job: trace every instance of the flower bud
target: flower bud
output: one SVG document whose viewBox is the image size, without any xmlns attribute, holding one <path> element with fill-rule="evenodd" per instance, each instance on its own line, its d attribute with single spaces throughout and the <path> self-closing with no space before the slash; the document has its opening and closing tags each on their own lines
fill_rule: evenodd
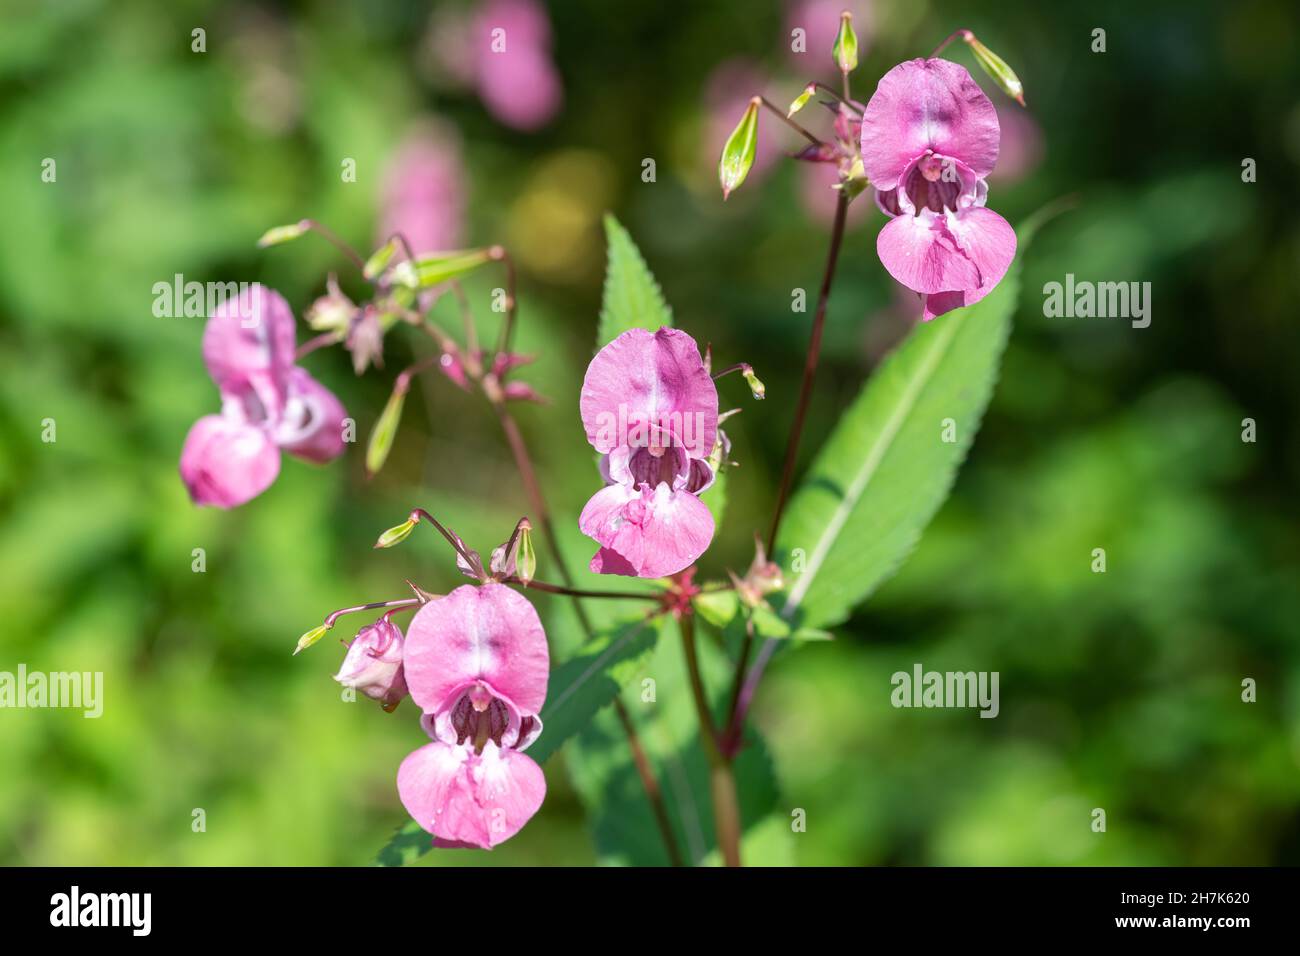
<svg viewBox="0 0 1300 956">
<path fill-rule="evenodd" d="M 816 83 L 809 83 L 801 93 L 791 104 L 787 113 L 787 118 L 791 117 L 805 106 L 816 90 Z"/>
<path fill-rule="evenodd" d="M 308 648 L 321 639 L 330 628 L 329 625 L 324 624 L 312 629 L 305 633 L 299 638 L 293 654 L 296 655 L 303 650 Z"/>
<path fill-rule="evenodd" d="M 418 523 L 417 519 L 412 518 L 401 524 L 387 530 L 379 537 L 374 546 L 375 549 L 383 549 L 392 547 L 406 539 Z"/>
<path fill-rule="evenodd" d="M 357 306 L 339 289 L 336 277 L 332 274 L 328 277 L 326 294 L 317 298 L 308 309 L 305 316 L 310 327 L 317 331 L 334 331 L 346 334 Z"/>
<path fill-rule="evenodd" d="M 398 250 L 399 245 L 397 238 L 391 238 L 385 244 L 375 251 L 365 263 L 363 269 L 363 277 L 372 281 L 383 274 L 392 258 Z"/>
<path fill-rule="evenodd" d="M 533 542 L 531 525 L 525 519 L 520 528 L 516 566 L 516 575 L 522 583 L 526 586 L 531 582 L 535 574 L 537 561 Z"/>
<path fill-rule="evenodd" d="M 400 629 L 390 621 L 382 618 L 373 624 L 362 628 L 350 645 L 339 672 L 333 678 L 344 686 L 355 689 L 372 699 L 379 700 L 386 711 L 392 711 L 408 692 L 402 664 L 404 640 Z"/>
<path fill-rule="evenodd" d="M 755 158 L 757 137 L 758 109 L 761 104 L 761 98 L 755 96 L 750 101 L 741 120 L 724 145 L 719 164 L 719 177 L 725 201 L 731 192 L 742 184 L 751 168 Z"/>
<path fill-rule="evenodd" d="M 751 366 L 745 366 L 742 370 L 742 375 L 750 387 L 753 397 L 757 400 L 761 400 L 765 398 L 765 386 L 757 377 Z"/>
<path fill-rule="evenodd" d="M 979 64 L 1007 95 L 1016 100 L 1021 106 L 1025 106 L 1022 83 L 1009 65 L 977 39 L 972 33 L 967 32 L 963 37 Z"/>
<path fill-rule="evenodd" d="M 298 238 L 305 234 L 308 228 L 306 221 L 302 221 L 298 223 L 275 227 L 267 230 L 259 239 L 257 245 L 262 248 L 287 242 Z"/>
<path fill-rule="evenodd" d="M 858 64 L 858 39 L 852 25 L 852 14 L 848 11 L 844 11 L 841 16 L 840 28 L 833 47 L 833 57 L 838 68 L 843 74 L 847 74 L 855 70 Z"/>
<path fill-rule="evenodd" d="M 381 470 L 388 456 L 400 422 L 404 404 L 406 389 L 395 387 L 379 418 L 375 424 L 369 438 L 366 455 L 366 468 L 368 475 L 372 476 Z"/>
</svg>

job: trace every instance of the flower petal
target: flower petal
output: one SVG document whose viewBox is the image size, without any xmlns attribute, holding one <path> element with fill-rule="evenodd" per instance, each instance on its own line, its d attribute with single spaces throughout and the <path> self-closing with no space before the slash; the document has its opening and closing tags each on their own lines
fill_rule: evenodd
<svg viewBox="0 0 1300 956">
<path fill-rule="evenodd" d="M 283 415 L 273 434 L 274 439 L 283 449 L 300 458 L 322 464 L 340 455 L 345 447 L 344 430 L 347 413 L 338 398 L 303 369 L 295 366 L 289 372 L 287 397 Z"/>
<path fill-rule="evenodd" d="M 502 750 L 489 740 L 479 756 L 471 748 L 434 741 L 409 754 L 398 769 L 397 782 L 400 800 L 416 822 L 435 837 L 438 845 L 465 845 L 488 849 L 512 837 L 536 813 L 545 798 L 546 787 L 543 771 L 532 759 L 513 750 Z"/>
<path fill-rule="evenodd" d="M 227 300 L 214 310 L 205 327 L 202 346 L 204 361 L 213 380 L 223 392 L 242 392 L 258 374 L 270 377 L 281 389 L 293 364 L 296 344 L 294 315 L 287 302 L 275 291 L 255 283 L 235 297 Z"/>
<path fill-rule="evenodd" d="M 716 388 L 693 338 L 683 331 L 664 327 L 653 333 L 643 329 L 632 329 L 620 335 L 598 352 L 588 367 L 581 392 L 580 409 L 589 442 L 602 454 L 622 445 L 647 447 L 655 436 L 646 430 L 655 425 L 668 434 L 659 436 L 658 444 L 683 446 L 692 457 L 706 458 L 712 450 L 717 431 L 718 399 Z"/>
<path fill-rule="evenodd" d="M 998 214 L 984 207 L 972 207 L 948 216 L 947 228 L 961 250 L 979 269 L 981 281 L 978 287 L 961 291 L 947 291 L 925 296 L 923 317 L 926 321 L 959 307 L 973 304 L 987 295 L 1004 276 L 1014 257 L 1017 246 L 1017 239 L 1013 228 Z"/>
<path fill-rule="evenodd" d="M 965 68 L 944 59 L 915 59 L 896 66 L 883 76 L 865 111 L 861 131 L 862 158 L 867 177 L 878 191 L 896 188 L 906 166 L 928 150 L 966 163 L 980 179 L 988 175 L 996 163 L 999 146 L 999 124 L 994 106 Z"/>
<path fill-rule="evenodd" d="M 509 699 L 523 715 L 538 715 L 545 700 L 549 670 L 549 656 L 546 637 L 536 611 L 528 600 L 502 584 L 488 583 L 480 586 L 464 585 L 423 606 L 408 626 L 403 671 L 413 699 L 425 712 L 436 713 L 451 705 L 467 683 L 481 680 Z"/>
<path fill-rule="evenodd" d="M 947 229 L 947 219 L 926 209 L 918 216 L 900 215 L 890 221 L 882 228 L 877 241 L 877 251 L 882 263 L 893 278 L 916 292 L 927 293 L 974 289 L 980 286 L 980 272 L 976 265 L 960 248 L 955 238 Z"/>
<path fill-rule="evenodd" d="M 714 532 L 714 521 L 708 507 L 694 495 L 684 490 L 672 490 L 664 482 L 651 489 L 644 486 L 639 492 L 622 485 L 607 486 L 589 500 L 579 519 L 580 530 L 604 546 L 593 558 L 590 567 L 593 572 L 652 578 L 664 577 L 682 570 L 697 560 L 708 547 Z"/>
<path fill-rule="evenodd" d="M 208 415 L 199 419 L 187 435 L 180 458 L 180 474 L 195 504 L 230 508 L 245 503 L 261 493 L 275 481 L 280 467 L 280 452 L 262 429 L 218 415 Z"/>
</svg>

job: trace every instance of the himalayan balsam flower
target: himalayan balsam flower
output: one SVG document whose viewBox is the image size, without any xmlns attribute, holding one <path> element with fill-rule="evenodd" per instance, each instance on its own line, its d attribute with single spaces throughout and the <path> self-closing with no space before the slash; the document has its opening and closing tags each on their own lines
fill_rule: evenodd
<svg viewBox="0 0 1300 956">
<path fill-rule="evenodd" d="M 210 316 L 203 337 L 203 357 L 208 370 L 222 397 L 222 413 L 201 417 L 188 433 L 180 458 L 180 474 L 195 504 L 231 508 L 254 498 L 272 484 L 279 473 L 281 450 L 313 463 L 325 463 L 342 453 L 344 409 L 335 396 L 294 363 L 295 343 L 294 317 L 283 297 L 256 284 L 236 298 L 225 301 Z"/>
<path fill-rule="evenodd" d="M 602 454 L 601 471 L 608 485 L 590 499 L 579 518 L 581 531 L 602 545 L 589 564 L 592 572 L 654 578 L 675 574 L 695 562 L 708 546 L 715 530 L 712 514 L 698 496 L 712 484 L 715 475 L 708 461 L 718 437 L 718 399 L 715 385 L 700 356 L 696 342 L 685 332 L 663 327 L 655 333 L 640 329 L 628 330 L 599 351 L 590 364 L 583 383 L 579 407 L 589 443 Z"/>
<path fill-rule="evenodd" d="M 538 715 L 545 701 L 549 672 L 549 655 L 545 635 L 536 611 L 525 598 L 500 583 L 465 585 L 421 607 L 408 628 L 403 667 L 412 698 L 424 713 L 421 723 L 433 741 L 410 754 L 399 768 L 397 783 L 401 802 L 419 825 L 434 835 L 435 846 L 492 848 L 515 834 L 535 813 L 543 801 L 547 784 L 540 766 L 522 753 L 542 731 Z"/>
<path fill-rule="evenodd" d="M 1016 252 L 1016 233 L 1002 217 L 985 207 L 987 181 L 998 157 L 1000 128 L 994 105 L 962 66 L 938 58 L 910 60 L 893 68 L 881 80 L 863 115 L 861 137 L 862 157 L 866 175 L 876 189 L 878 205 L 891 219 L 878 235 L 877 248 L 882 264 L 897 281 L 923 296 L 925 320 L 983 299 L 1004 276 Z"/>
<path fill-rule="evenodd" d="M 385 710 L 392 711 L 409 692 L 404 678 L 403 657 L 404 640 L 400 629 L 389 620 L 382 618 L 373 624 L 362 628 L 351 643 L 338 673 L 334 679 L 344 686 L 352 688 L 381 703 Z"/>
</svg>

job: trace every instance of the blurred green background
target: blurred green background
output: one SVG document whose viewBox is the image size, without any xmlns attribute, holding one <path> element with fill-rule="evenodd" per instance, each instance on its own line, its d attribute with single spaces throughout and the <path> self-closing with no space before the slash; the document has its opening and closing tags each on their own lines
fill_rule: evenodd
<svg viewBox="0 0 1300 956">
<path fill-rule="evenodd" d="M 433 119 L 459 153 L 463 243 L 505 242 L 521 263 L 521 347 L 539 358 L 525 375 L 552 403 L 518 408 L 560 521 L 570 521 L 597 483 L 577 415 L 577 388 L 593 346 L 603 264 L 602 211 L 613 210 L 638 241 L 683 326 L 725 363 L 751 361 L 767 384 L 769 401 L 750 403 L 739 379 L 724 380 L 723 408 L 737 405 L 727 521 L 701 565 L 711 577 L 748 564 L 754 529 L 767 525 L 811 316 L 790 313 L 791 289 L 815 290 L 826 248 L 826 189 L 780 155 L 798 141 L 765 116 L 767 164 L 724 206 L 715 183 L 717 145 L 755 90 L 787 103 L 809 78 L 833 79 L 829 50 L 789 53 L 791 7 L 747 0 L 672 5 L 573 0 L 548 5 L 563 107 L 531 132 L 502 124 L 455 69 L 454 24 L 473 14 L 469 3 L 2 2 L 0 70 L 0 669 L 104 671 L 104 717 L 63 710 L 0 711 L 0 862 L 8 864 L 364 864 L 404 819 L 393 782 L 398 762 L 423 739 L 409 702 L 387 716 L 367 702 L 343 704 L 331 676 L 343 652 L 331 641 L 292 659 L 295 638 L 337 606 L 401 596 L 408 576 L 435 590 L 456 584 L 447 550 L 423 532 L 395 551 L 372 552 L 374 536 L 420 503 L 488 551 L 527 507 L 490 408 L 436 376 L 417 387 L 386 471 L 367 484 L 359 445 L 325 469 L 288 459 L 273 488 L 233 513 L 193 508 L 176 472 L 188 426 L 219 403 L 199 356 L 202 320 L 153 317 L 155 281 L 260 280 L 281 291 L 302 315 L 333 269 L 354 293 L 360 284 L 333 248 L 312 238 L 261 252 L 254 243 L 265 228 L 311 215 L 363 248 L 374 242 L 388 163 L 413 126 Z M 1030 108 L 1020 115 L 977 74 L 1005 117 L 1003 157 L 988 203 L 1013 222 L 1062 194 L 1079 200 L 1029 248 L 1020 310 L 990 412 L 954 491 L 910 561 L 830 642 L 779 658 L 755 707 L 779 777 L 776 820 L 804 808 L 808 829 L 788 840 L 784 860 L 801 864 L 1248 864 L 1300 862 L 1300 538 L 1296 508 L 1300 109 L 1297 9 L 1287 0 L 1232 3 L 986 4 L 875 0 L 853 4 L 866 53 L 854 89 L 865 101 L 882 72 L 965 25 L 1018 69 Z M 882 271 L 873 243 L 883 219 L 865 196 L 856 203 L 830 311 L 824 360 L 803 449 L 806 463 L 869 372 L 918 312 Z M 532 824 L 493 854 L 432 854 L 433 863 L 583 864 L 599 858 L 561 753 L 546 766 L 550 795 Z M 920 660 L 928 668 L 1001 672 L 1001 717 L 891 708 L 889 675 Z M 1081 279 L 1152 282 L 1153 324 L 1042 317 L 1042 286 L 1069 273 Z M 355 377 L 342 351 L 319 351 L 304 364 L 343 398 L 364 439 L 396 372 L 423 348 L 400 331 L 386 342 L 386 369 Z M 579 639 L 539 598 L 558 655 Z M 486 332 L 493 275 L 468 285 Z M 592 546 L 574 534 L 570 563 L 582 568 Z M 1090 573 L 1092 548 L 1107 548 L 1108 573 Z M 1091 808 L 1107 810 L 1107 833 L 1091 833 Z M 1240 701 L 1244 677 L 1258 681 L 1258 703 Z M 1244 157 L 1258 161 L 1258 183 L 1241 182 Z M 357 182 L 340 181 L 342 159 L 356 159 Z M 1090 52 L 1095 27 L 1107 30 L 1107 52 Z M 41 181 L 44 158 L 57 159 L 57 183 Z M 206 29 L 206 53 L 191 52 L 193 28 Z M 1257 421 L 1258 442 L 1240 440 L 1245 417 Z M 57 442 L 40 440 L 45 418 L 57 421 Z M 193 809 L 205 809 L 207 832 L 191 831 Z"/>
</svg>

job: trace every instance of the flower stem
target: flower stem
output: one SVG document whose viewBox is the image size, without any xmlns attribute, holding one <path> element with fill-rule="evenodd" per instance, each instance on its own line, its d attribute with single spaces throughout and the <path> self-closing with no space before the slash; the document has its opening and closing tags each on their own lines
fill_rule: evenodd
<svg viewBox="0 0 1300 956">
<path fill-rule="evenodd" d="M 561 552 L 550 515 L 525 441 L 500 392 L 489 397 L 505 434 L 526 492 L 532 512 L 537 515 L 542 534 L 562 580 L 572 592 L 574 581 Z M 663 801 L 662 793 L 637 736 L 630 716 L 617 694 L 613 701 L 615 711 L 627 734 L 635 766 L 650 804 L 668 856 L 674 866 L 682 865 L 682 858 Z M 570 593 L 576 616 L 588 639 L 594 638 L 594 631 L 585 613 L 578 593 Z M 509 336 L 507 332 L 502 338 L 508 348 Z M 513 286 L 508 293 L 513 302 Z"/>
<path fill-rule="evenodd" d="M 814 145 L 819 147 L 826 146 L 824 142 L 792 118 L 770 101 L 764 97 L 760 96 L 758 98 L 762 105 L 779 117 L 782 121 L 808 140 Z"/>
<path fill-rule="evenodd" d="M 502 579 L 502 583 L 516 585 L 529 589 L 576 598 L 635 599 L 651 600 L 657 603 L 661 601 L 660 595 L 653 592 L 584 590 L 533 580 L 525 584 L 517 576 L 512 575 Z"/>
<path fill-rule="evenodd" d="M 391 608 L 395 610 L 414 606 L 421 603 L 418 599 L 413 598 L 369 603 L 336 610 L 327 616 L 322 623 L 328 628 L 332 628 L 339 617 L 352 613 L 385 608 Z"/>
<path fill-rule="evenodd" d="M 949 45 L 957 39 L 967 40 L 973 36 L 972 32 L 968 29 L 963 28 L 955 31 L 939 44 L 931 54 L 929 58 L 935 58 Z"/>
<path fill-rule="evenodd" d="M 710 788 L 714 812 L 716 836 L 727 867 L 740 867 L 740 818 L 733 770 L 730 762 L 721 749 L 699 668 L 695 639 L 693 612 L 688 609 L 679 618 L 684 655 L 701 733 L 701 739 L 710 770 Z"/>
<path fill-rule="evenodd" d="M 777 499 L 767 539 L 767 553 L 772 554 L 792 481 L 802 432 L 811 398 L 813 383 L 818 363 L 829 296 L 845 229 L 848 198 L 842 191 L 838 197 L 827 259 L 812 327 L 802 383 L 794 420 L 788 440 Z"/>
<path fill-rule="evenodd" d="M 363 272 L 366 264 L 364 258 L 352 247 L 326 226 L 317 221 L 308 219 L 301 221 L 300 225 L 307 230 L 315 232 L 320 235 L 342 252 Z"/>
</svg>

